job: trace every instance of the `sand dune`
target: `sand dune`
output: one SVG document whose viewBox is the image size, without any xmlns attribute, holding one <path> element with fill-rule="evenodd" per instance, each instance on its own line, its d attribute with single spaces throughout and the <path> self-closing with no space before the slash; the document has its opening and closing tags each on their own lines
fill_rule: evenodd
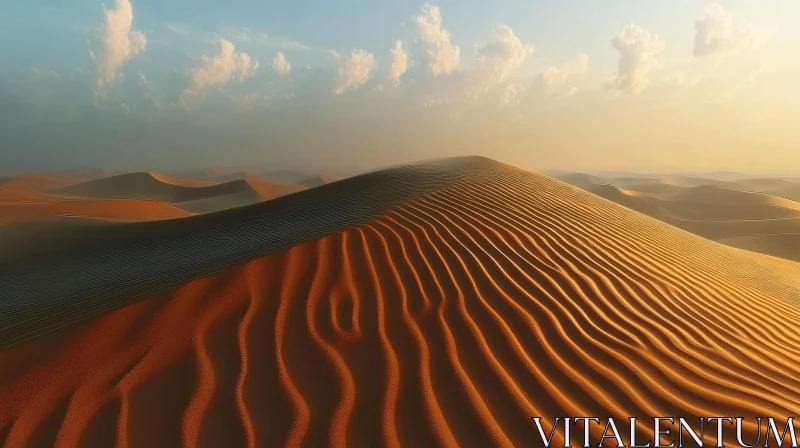
<svg viewBox="0 0 800 448">
<path fill-rule="evenodd" d="M 41 282 L 35 284 L 13 272 L 0 272 L 0 338 L 18 344 L 0 352 L 0 438 L 8 446 L 507 446 L 537 446 L 538 435 L 529 417 L 575 415 L 626 416 L 795 415 L 800 405 L 800 341 L 792 331 L 800 317 L 800 266 L 713 243 L 554 180 L 483 159 L 467 158 L 372 173 L 258 205 L 162 223 L 173 229 L 152 240 L 92 254 L 115 262 L 114 270 L 75 259 L 26 266 Z M 95 316 L 43 335 L 57 314 Z M 97 316 L 110 298 L 128 306 Z M 135 301 L 129 297 L 172 285 L 176 288 Z M 46 281 L 67 273 L 74 276 L 70 284 Z M 252 261 L 220 271 L 220 267 L 246 259 Z M 60 293 L 47 298 L 49 288 L 60 288 Z M 751 425 L 744 436 L 755 441 Z"/>
<path fill-rule="evenodd" d="M 109 199 L 144 199 L 168 202 L 183 202 L 204 199 L 211 197 L 251 190 L 245 181 L 237 181 L 206 186 L 189 186 L 184 184 L 192 182 L 146 172 L 121 174 L 120 175 L 91 181 L 56 190 L 57 193 L 86 197 Z M 161 179 L 171 180 L 169 182 Z"/>
<path fill-rule="evenodd" d="M 51 217 L 64 216 L 121 220 L 154 220 L 183 217 L 191 215 L 183 210 L 169 204 L 153 201 L 125 199 L 121 200 L 68 200 L 53 202 L 25 203 L 7 204 L 0 203 L 0 224 L 16 222 L 28 222 Z"/>
<path fill-rule="evenodd" d="M 205 213 L 254 203 L 298 191 L 303 188 L 272 183 L 253 176 L 248 176 L 242 179 L 218 183 L 214 181 L 186 179 L 152 173 L 142 172 L 119 175 L 87 182 L 56 190 L 60 194 L 65 194 L 85 197 L 111 199 L 141 199 L 173 203 L 191 213 Z"/>
<path fill-rule="evenodd" d="M 280 183 L 282 184 L 295 185 L 299 184 L 305 180 L 316 177 L 310 173 L 306 173 L 288 170 L 267 170 L 260 174 L 261 177 L 270 181 Z M 320 176 L 326 183 L 330 181 L 323 176 Z"/>
<path fill-rule="evenodd" d="M 307 188 L 312 188 L 324 185 L 330 181 L 320 176 L 315 176 L 303 180 L 297 183 L 297 185 Z"/>
<path fill-rule="evenodd" d="M 777 234 L 766 234 L 746 235 L 733 237 L 720 240 L 721 243 L 746 250 L 765 253 L 779 257 L 800 262 L 800 234 L 794 233 L 781 233 Z"/>
<path fill-rule="evenodd" d="M 737 247 L 800 262 L 795 235 L 800 233 L 800 203 L 789 199 L 791 195 L 785 193 L 796 186 L 792 181 L 784 179 L 746 179 L 733 182 L 726 182 L 696 178 L 686 182 L 681 186 L 664 179 L 644 184 L 629 183 L 624 185 L 615 178 L 607 179 L 575 173 L 560 175 L 562 180 L 624 206 L 707 238 Z M 778 192 L 764 192 L 772 189 L 766 187 L 772 187 Z M 712 182 L 705 185 L 696 185 L 703 182 Z M 756 186 L 765 191 L 755 191 Z M 796 184 L 799 192 L 800 184 Z"/>
<path fill-rule="evenodd" d="M 304 181 L 317 177 L 325 183 L 331 181 L 323 176 L 314 176 L 310 174 L 287 170 L 249 170 L 243 171 L 229 168 L 225 169 L 221 168 L 213 168 L 200 171 L 188 172 L 187 176 L 200 179 L 207 179 L 219 182 L 228 182 L 234 180 L 248 180 L 257 179 L 281 185 L 300 185 Z"/>
<path fill-rule="evenodd" d="M 15 177 L 0 184 L 0 188 L 29 191 L 38 191 L 42 192 L 75 184 L 89 180 L 86 176 L 77 174 L 71 175 L 45 174 L 26 174 Z"/>
<path fill-rule="evenodd" d="M 5 204 L 34 203 L 41 203 L 56 202 L 69 199 L 68 197 L 44 193 L 36 191 L 12 189 L 0 186 L 0 205 Z"/>
<path fill-rule="evenodd" d="M 155 179 L 161 182 L 174 185 L 189 187 L 206 187 L 219 184 L 220 183 L 212 180 L 198 179 L 183 177 L 177 177 L 151 172 L 150 175 Z"/>
<path fill-rule="evenodd" d="M 771 194 L 791 200 L 800 202 L 800 182 L 795 182 L 791 185 L 776 189 L 770 191 Z"/>
</svg>

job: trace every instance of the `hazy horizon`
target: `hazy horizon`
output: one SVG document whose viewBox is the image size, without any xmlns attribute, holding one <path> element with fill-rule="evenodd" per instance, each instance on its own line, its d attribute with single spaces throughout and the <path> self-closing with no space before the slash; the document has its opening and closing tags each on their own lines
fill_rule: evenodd
<svg viewBox="0 0 800 448">
<path fill-rule="evenodd" d="M 496 5 L 485 1 L 426 3 L 406 0 L 388 5 L 352 0 L 331 4 L 314 0 L 266 6 L 248 0 L 225 5 L 212 2 L 164 4 L 150 0 L 81 0 L 66 6 L 54 1 L 30 3 L 14 0 L 0 5 L 0 134 L 0 166 L 4 172 L 99 168 L 130 170 L 157 169 L 173 170 L 216 166 L 283 168 L 338 175 L 353 174 L 383 166 L 446 156 L 478 154 L 531 170 L 796 173 L 800 164 L 800 90 L 795 87 L 800 71 L 800 3 L 795 1 L 755 2 L 748 1 L 643 3 L 632 0 L 612 0 L 600 6 L 575 1 Z"/>
</svg>

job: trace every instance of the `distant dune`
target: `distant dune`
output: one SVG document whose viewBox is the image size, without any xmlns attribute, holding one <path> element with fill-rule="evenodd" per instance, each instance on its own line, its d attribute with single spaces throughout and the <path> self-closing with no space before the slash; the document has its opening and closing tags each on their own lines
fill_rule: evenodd
<svg viewBox="0 0 800 448">
<path fill-rule="evenodd" d="M 189 216 L 190 213 L 169 204 L 153 201 L 125 199 L 127 200 L 69 200 L 54 202 L 32 203 L 0 204 L 0 224 L 16 222 L 27 222 L 39 220 L 50 217 L 65 216 L 122 220 L 154 220 Z"/>
<path fill-rule="evenodd" d="M 317 187 L 323 185 L 327 183 L 322 177 L 316 176 L 315 177 L 307 178 L 297 184 L 307 188 L 312 188 Z"/>
<path fill-rule="evenodd" d="M 300 187 L 279 185 L 254 177 L 247 176 L 246 178 L 219 183 L 212 181 L 185 179 L 145 172 L 118 175 L 91 181 L 56 190 L 59 194 L 85 197 L 111 199 L 141 199 L 166 202 L 178 205 L 185 210 L 190 212 L 203 213 L 250 204 L 300 190 Z"/>
<path fill-rule="evenodd" d="M 206 186 L 194 186 L 184 185 L 188 182 L 171 177 L 145 172 L 123 174 L 91 181 L 56 190 L 56 193 L 87 197 L 110 199 L 145 199 L 169 202 L 182 202 L 196 200 L 249 190 L 256 195 L 245 181 L 236 181 Z"/>
<path fill-rule="evenodd" d="M 173 185 L 188 187 L 206 187 L 219 184 L 220 183 L 212 180 L 197 179 L 182 177 L 181 178 L 157 173 L 148 173 L 155 179 L 161 182 Z"/>
<path fill-rule="evenodd" d="M 92 175 L 70 174 L 27 174 L 15 177 L 0 184 L 0 188 L 4 188 L 27 191 L 38 191 L 42 192 L 75 184 L 96 178 L 95 174 L 99 177 L 100 173 L 95 173 Z"/>
<path fill-rule="evenodd" d="M 30 203 L 41 203 L 54 202 L 68 200 L 69 198 L 62 196 L 43 193 L 35 191 L 6 188 L 0 185 L 0 206 L 7 204 Z"/>
<path fill-rule="evenodd" d="M 8 446 L 332 446 L 487 447 L 538 446 L 538 432 L 529 417 L 541 415 L 548 428 L 554 416 L 679 416 L 737 415 L 746 417 L 795 415 L 800 399 L 795 379 L 800 375 L 800 340 L 793 331 L 800 316 L 800 264 L 735 249 L 701 238 L 563 183 L 482 158 L 461 158 L 374 172 L 252 206 L 159 223 L 129 224 L 151 236 L 57 255 L 0 270 L 0 343 L 17 344 L 0 352 L 0 439 Z M 745 426 L 745 440 L 755 440 L 755 424 Z M 641 437 L 652 439 L 652 426 L 640 426 Z M 601 427 L 592 427 L 593 440 L 600 438 Z"/>
<path fill-rule="evenodd" d="M 669 176 L 662 179 L 655 178 L 646 183 L 635 183 L 626 178 L 603 178 L 577 173 L 560 174 L 560 179 L 619 204 L 707 238 L 740 248 L 793 260 L 800 261 L 796 234 L 800 234 L 800 203 L 791 199 L 795 191 L 800 199 L 800 182 L 784 179 L 742 179 L 731 182 L 710 179 Z"/>
</svg>

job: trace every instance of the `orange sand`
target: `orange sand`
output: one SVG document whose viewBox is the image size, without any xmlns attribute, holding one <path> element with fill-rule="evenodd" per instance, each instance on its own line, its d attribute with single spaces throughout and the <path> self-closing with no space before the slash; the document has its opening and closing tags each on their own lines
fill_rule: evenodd
<svg viewBox="0 0 800 448">
<path fill-rule="evenodd" d="M 26 174 L 18 176 L 0 185 L 0 188 L 5 188 L 18 190 L 41 191 L 46 191 L 52 189 L 59 188 L 86 181 L 97 177 L 95 172 L 91 172 L 84 175 L 78 174 Z"/>
<path fill-rule="evenodd" d="M 270 182 L 254 175 L 247 175 L 244 179 L 259 195 L 264 200 L 270 199 L 292 193 L 303 190 L 304 187 L 297 185 L 287 185 L 278 183 Z"/>
<path fill-rule="evenodd" d="M 0 184 L 0 205 L 12 203 L 39 203 L 63 201 L 69 199 L 69 198 L 61 196 L 26 190 L 21 190 L 5 188 Z"/>
<path fill-rule="evenodd" d="M 553 416 L 716 416 L 790 416 L 800 410 L 800 338 L 795 330 L 800 310 L 793 301 L 800 290 L 800 268 L 715 244 L 582 193 L 543 189 L 539 180 L 504 191 L 491 182 L 454 186 L 403 204 L 371 223 L 318 239 L 193 282 L 177 289 L 0 352 L 0 440 L 10 447 L 35 446 L 313 446 L 538 446 L 538 434 L 529 417 L 542 415 L 547 428 Z M 750 426 L 745 440 L 755 440 Z"/>
</svg>

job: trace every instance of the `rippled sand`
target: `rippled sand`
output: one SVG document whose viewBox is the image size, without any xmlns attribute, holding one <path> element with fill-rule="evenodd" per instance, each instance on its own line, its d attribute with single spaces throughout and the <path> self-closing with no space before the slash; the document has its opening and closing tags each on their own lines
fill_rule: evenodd
<svg viewBox="0 0 800 448">
<path fill-rule="evenodd" d="M 470 161 L 468 173 L 437 180 L 389 205 L 369 195 L 383 176 L 367 177 L 374 183 L 330 185 L 320 190 L 334 200 L 338 188 L 384 207 L 361 222 L 269 253 L 49 333 L 37 335 L 0 352 L 0 438 L 8 446 L 476 446 L 538 446 L 540 436 L 529 417 L 542 415 L 548 428 L 554 416 L 642 416 L 792 416 L 800 411 L 800 337 L 795 330 L 800 314 L 800 270 L 796 264 L 727 247 L 677 229 L 551 179 L 486 160 Z M 641 426 L 643 438 L 652 438 L 651 427 Z M 756 440 L 750 425 L 745 440 Z"/>
</svg>

